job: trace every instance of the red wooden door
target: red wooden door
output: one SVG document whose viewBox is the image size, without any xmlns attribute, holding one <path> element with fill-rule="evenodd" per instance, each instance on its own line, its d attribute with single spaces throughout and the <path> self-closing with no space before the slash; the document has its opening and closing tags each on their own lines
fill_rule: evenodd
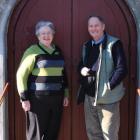
<svg viewBox="0 0 140 140">
<path fill-rule="evenodd" d="M 70 97 L 71 102 L 69 108 L 64 110 L 64 114 L 59 137 L 59 140 L 88 140 L 85 131 L 83 108 L 83 105 L 77 106 L 76 103 L 76 94 L 78 87 L 76 68 L 80 57 L 81 46 L 89 37 L 87 30 L 87 19 L 89 15 L 95 14 L 99 15 L 103 17 L 106 23 L 106 28 L 109 33 L 117 36 L 121 38 L 123 42 L 127 58 L 129 73 L 125 81 L 126 91 L 126 95 L 121 103 L 121 117 L 120 140 L 132 140 L 133 138 L 134 119 L 135 105 L 135 93 L 136 71 L 136 30 L 133 18 L 124 0 L 60 0 L 22 0 L 15 8 L 10 21 L 8 35 L 8 78 L 11 84 L 11 94 L 9 94 L 9 134 L 10 140 L 25 140 L 25 117 L 20 105 L 19 98 L 17 94 L 15 76 L 21 57 L 25 49 L 31 44 L 37 41 L 34 35 L 34 26 L 37 21 L 44 19 L 48 19 L 55 23 L 57 29 L 56 33 L 55 42 L 60 46 L 64 53 L 66 64 L 69 82 L 70 92 L 71 96 Z"/>
</svg>

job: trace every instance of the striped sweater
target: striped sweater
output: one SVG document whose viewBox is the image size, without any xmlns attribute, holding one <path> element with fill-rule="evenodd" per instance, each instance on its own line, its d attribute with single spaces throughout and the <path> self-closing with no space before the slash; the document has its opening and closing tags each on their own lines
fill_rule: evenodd
<svg viewBox="0 0 140 140">
<path fill-rule="evenodd" d="M 47 48 L 41 44 L 39 45 L 36 44 L 29 47 L 25 52 L 23 56 L 19 67 L 17 73 L 17 87 L 21 100 L 29 100 L 29 98 L 31 94 L 42 95 L 46 95 L 63 94 L 65 91 L 65 96 L 69 96 L 68 95 L 67 81 L 64 66 L 64 59 L 59 48 L 54 45 L 53 46 L 52 48 Z"/>
</svg>

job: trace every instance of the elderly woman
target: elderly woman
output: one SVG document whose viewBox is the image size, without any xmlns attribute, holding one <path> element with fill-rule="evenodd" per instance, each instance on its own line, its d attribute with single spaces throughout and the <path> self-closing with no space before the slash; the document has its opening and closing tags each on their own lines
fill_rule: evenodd
<svg viewBox="0 0 140 140">
<path fill-rule="evenodd" d="M 22 107 L 26 114 L 27 123 L 26 132 L 27 140 L 56 140 L 58 135 L 61 119 L 63 108 L 63 106 L 67 107 L 69 103 L 68 96 L 68 92 L 67 83 L 64 66 L 64 59 L 60 49 L 56 45 L 52 43 L 55 33 L 55 29 L 53 23 L 49 21 L 41 21 L 37 23 L 35 29 L 35 33 L 39 41 L 39 43 L 31 46 L 26 50 L 23 56 L 19 67 L 17 73 L 17 86 L 21 101 Z"/>
</svg>

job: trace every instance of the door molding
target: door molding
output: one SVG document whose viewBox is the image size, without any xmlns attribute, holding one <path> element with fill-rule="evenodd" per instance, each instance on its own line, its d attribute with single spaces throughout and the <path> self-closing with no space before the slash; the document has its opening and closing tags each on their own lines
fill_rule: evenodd
<svg viewBox="0 0 140 140">
<path fill-rule="evenodd" d="M 1 92 L 2 91 L 4 84 L 6 80 L 7 75 L 6 72 L 7 72 L 6 65 L 5 65 L 7 62 L 7 28 L 9 24 L 10 18 L 11 13 L 12 13 L 15 6 L 17 6 L 15 5 L 21 1 L 19 0 L 2 0 L 0 3 L 0 20 L 1 18 L 0 25 L 0 30 L 1 28 L 2 32 L 0 32 L 0 62 L 2 65 L 0 66 L 0 70 L 2 75 L 0 75 L 0 82 L 2 83 L 0 87 Z M 140 11 L 139 8 L 136 3 L 136 0 L 127 0 L 126 4 L 127 3 L 131 12 L 134 16 L 133 17 L 135 20 L 136 21 L 138 38 L 137 46 L 140 46 L 140 28 L 139 23 L 140 25 L 139 15 Z M 8 109 L 7 105 L 3 105 L 0 110 L 2 115 L 1 116 L 0 121 L 4 122 L 2 123 L 4 124 L 0 124 L 0 128 L 1 126 L 3 129 L 3 133 L 0 134 L 0 139 L 3 140 L 8 139 L 7 137 L 8 129 L 8 125 L 4 125 L 7 124 L 7 120 L 4 118 L 7 118 L 8 114 L 7 109 L 8 111 Z M 140 88 L 140 71 L 138 71 L 138 84 Z M 138 60 L 140 60 L 140 48 L 137 47 L 138 52 L 137 57 L 138 55 Z M 140 122 L 140 121 L 137 115 L 137 121 Z M 140 62 L 138 61 L 139 66 L 140 66 Z M 139 100 L 138 104 L 140 105 L 140 101 Z M 140 108 L 139 109 L 140 111 Z M 3 127 L 4 126 L 6 127 Z"/>
<path fill-rule="evenodd" d="M 137 34 L 137 86 L 139 86 L 136 88 L 140 88 L 140 47 L 138 47 L 139 46 L 140 46 L 140 21 L 139 14 L 140 16 L 140 4 L 139 0 L 127 0 L 127 1 L 129 8 L 130 9 L 136 24 Z M 136 115 L 135 120 L 136 118 L 135 123 L 135 140 L 139 140 L 140 138 L 140 132 L 139 134 L 140 126 L 140 116 L 139 118 L 140 114 L 140 97 L 137 93 L 136 98 Z M 136 94 L 135 92 L 134 94 Z"/>
</svg>

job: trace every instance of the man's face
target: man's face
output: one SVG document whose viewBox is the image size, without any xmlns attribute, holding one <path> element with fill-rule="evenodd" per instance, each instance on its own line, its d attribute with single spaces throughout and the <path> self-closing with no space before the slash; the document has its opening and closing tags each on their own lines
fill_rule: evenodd
<svg viewBox="0 0 140 140">
<path fill-rule="evenodd" d="M 92 38 L 96 41 L 97 41 L 103 36 L 105 27 L 105 24 L 100 21 L 97 17 L 91 17 L 88 22 L 88 31 Z"/>
</svg>

